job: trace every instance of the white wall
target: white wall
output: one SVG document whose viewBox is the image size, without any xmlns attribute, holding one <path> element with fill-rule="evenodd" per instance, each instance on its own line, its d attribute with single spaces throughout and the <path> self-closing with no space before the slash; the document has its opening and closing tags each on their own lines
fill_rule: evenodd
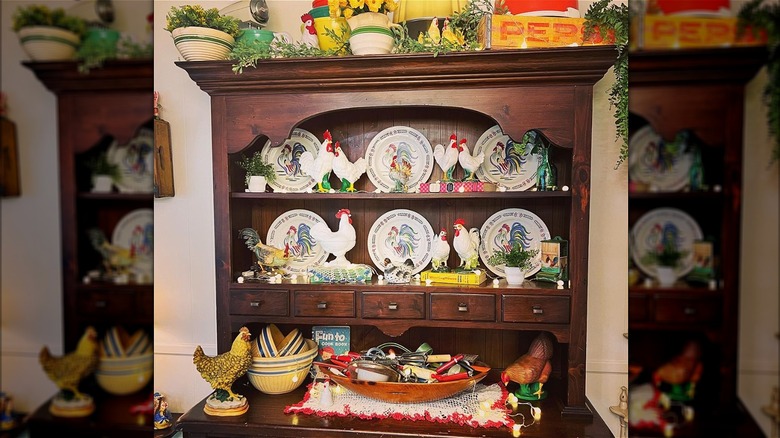
<svg viewBox="0 0 780 438">
<path fill-rule="evenodd" d="M 772 147 L 766 124 L 766 106 L 762 104 L 761 96 L 768 79 L 766 68 L 762 68 L 760 72 L 746 87 L 746 109 L 744 117 L 744 162 L 743 187 L 744 199 L 742 215 L 740 287 L 740 309 L 738 381 L 738 395 L 766 434 L 771 434 L 771 419 L 761 411 L 761 407 L 769 405 L 772 388 L 780 385 L 780 341 L 778 337 L 780 312 L 778 272 L 778 231 L 780 227 L 778 220 L 778 203 L 780 199 L 778 173 L 778 163 L 769 164 Z"/>
<path fill-rule="evenodd" d="M 155 89 L 160 92 L 161 117 L 171 123 L 176 197 L 155 200 L 155 388 L 168 396 L 173 412 L 186 411 L 210 392 L 210 386 L 199 376 L 192 363 L 191 355 L 197 345 L 202 345 L 207 354 L 216 354 L 215 288 L 211 157 L 210 98 L 173 62 L 181 59 L 168 33 L 164 29 L 166 12 L 174 5 L 198 3 L 208 7 L 221 8 L 234 3 L 230 1 L 156 1 L 155 10 Z M 592 192 L 588 319 L 587 394 L 601 416 L 616 435 L 619 427 L 618 418 L 608 412 L 608 406 L 618 404 L 619 387 L 627 384 L 627 340 L 621 335 L 627 331 L 627 274 L 620 264 L 605 262 L 627 253 L 627 181 L 626 166 L 613 170 L 618 154 L 613 119 L 607 99 L 607 91 L 615 77 L 610 71 L 595 87 L 594 98 Z M 288 32 L 297 40 L 300 36 L 300 15 L 311 7 L 308 1 L 269 0 L 270 14 L 269 29 Z M 580 2 L 583 14 L 588 2 Z"/>
<path fill-rule="evenodd" d="M 44 374 L 38 362 L 38 352 L 46 344 L 54 354 L 62 354 L 62 298 L 57 136 L 57 119 L 56 96 L 39 82 L 31 70 L 20 63 L 29 59 L 20 46 L 17 35 L 11 30 L 12 16 L 17 7 L 34 3 L 30 0 L 24 1 L 3 0 L 0 4 L 0 41 L 2 45 L 2 70 L 0 76 L 0 87 L 8 97 L 8 118 L 16 123 L 21 181 L 21 197 L 0 200 L 0 291 L 1 295 L 0 344 L 0 388 L 14 396 L 15 409 L 29 413 L 57 392 L 57 388 Z M 146 29 L 146 17 L 151 10 L 151 0 L 115 0 L 116 20 L 112 27 L 139 41 L 150 42 L 151 34 Z M 34 4 L 65 8 L 69 12 L 89 19 L 95 1 L 81 0 L 39 1 Z"/>
</svg>

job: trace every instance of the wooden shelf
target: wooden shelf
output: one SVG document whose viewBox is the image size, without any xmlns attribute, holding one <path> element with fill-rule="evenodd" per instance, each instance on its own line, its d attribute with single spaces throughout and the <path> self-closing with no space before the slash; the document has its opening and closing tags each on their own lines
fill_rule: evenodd
<svg viewBox="0 0 780 438">
<path fill-rule="evenodd" d="M 231 199 L 260 199 L 264 200 L 283 199 L 316 200 L 334 199 L 341 200 L 373 200 L 377 199 L 417 201 L 444 200 L 450 199 L 454 200 L 471 199 L 490 199 L 495 198 L 497 193 L 506 198 L 517 199 L 552 198 L 571 198 L 571 191 L 552 191 L 548 192 L 526 191 L 509 191 L 505 192 L 479 192 L 457 193 L 381 193 L 367 192 L 345 193 L 287 193 L 265 192 L 260 193 L 238 192 L 231 193 Z"/>
<path fill-rule="evenodd" d="M 246 414 L 235 417 L 209 417 L 203 412 L 204 400 L 197 404 L 179 418 L 178 423 L 188 438 L 261 436 L 292 437 L 315 436 L 321 438 L 336 438 L 356 436 L 407 437 L 511 437 L 512 431 L 508 427 L 490 428 L 473 428 L 450 423 L 435 423 L 422 420 L 416 421 L 387 419 L 365 420 L 354 417 L 320 417 L 316 415 L 294 414 L 284 414 L 285 407 L 298 403 L 303 399 L 308 381 L 292 392 L 279 395 L 267 395 L 259 392 L 245 378 L 241 378 L 233 386 L 234 390 L 248 398 L 250 408 Z M 573 418 L 562 419 L 561 400 L 556 393 L 560 391 L 561 384 L 551 379 L 544 387 L 550 391 L 550 396 L 536 405 L 542 408 L 542 421 L 530 427 L 522 429 L 522 437 L 574 437 L 578 436 L 605 437 L 613 436 L 599 415 L 594 415 L 593 421 Z M 486 381 L 482 381 L 487 385 L 494 382 Z"/>
<path fill-rule="evenodd" d="M 105 193 L 83 192 L 79 192 L 76 196 L 80 199 L 91 201 L 109 201 L 132 202 L 149 202 L 153 201 L 153 193 L 121 193 L 115 192 Z"/>
</svg>

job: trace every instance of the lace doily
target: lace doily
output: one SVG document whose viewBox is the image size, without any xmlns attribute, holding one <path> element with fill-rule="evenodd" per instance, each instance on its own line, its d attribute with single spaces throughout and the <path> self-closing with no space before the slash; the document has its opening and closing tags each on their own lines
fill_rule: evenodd
<svg viewBox="0 0 780 438">
<path fill-rule="evenodd" d="M 332 404 L 326 407 L 321 401 L 321 395 L 326 383 L 318 382 L 310 385 L 304 399 L 299 403 L 286 407 L 284 412 L 343 417 L 352 416 L 364 419 L 377 419 L 392 418 L 398 420 L 427 421 L 441 423 L 456 423 L 460 425 L 475 427 L 512 427 L 515 421 L 508 415 L 512 412 L 505 405 L 508 394 L 505 389 L 498 384 L 487 386 L 478 383 L 472 390 L 465 391 L 448 398 L 430 402 L 402 404 L 385 402 L 360 395 L 341 387 L 335 392 L 331 387 Z M 330 383 L 332 387 L 337 385 Z"/>
</svg>

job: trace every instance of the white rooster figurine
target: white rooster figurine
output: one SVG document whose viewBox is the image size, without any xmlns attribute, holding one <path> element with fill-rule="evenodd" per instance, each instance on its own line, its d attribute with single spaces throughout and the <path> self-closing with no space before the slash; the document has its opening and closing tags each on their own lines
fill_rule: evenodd
<svg viewBox="0 0 780 438">
<path fill-rule="evenodd" d="M 334 157 L 334 152 L 332 138 L 330 133 L 327 129 L 324 134 L 324 139 L 319 148 L 316 159 L 311 152 L 307 151 L 303 152 L 299 157 L 299 161 L 301 169 L 305 174 L 312 177 L 317 183 L 317 191 L 322 193 L 331 190 L 331 186 L 328 180 L 332 169 L 332 164 Z"/>
<path fill-rule="evenodd" d="M 456 134 L 452 134 L 450 138 L 449 145 L 446 147 L 441 144 L 436 145 L 434 152 L 434 157 L 436 162 L 439 166 L 444 174 L 443 181 L 447 182 L 454 181 L 453 176 L 452 175 L 458 162 L 458 157 L 459 153 Z"/>
<path fill-rule="evenodd" d="M 364 157 L 359 157 L 354 163 L 350 162 L 346 155 L 342 149 L 339 142 L 336 142 L 334 156 L 332 164 L 333 171 L 337 177 L 341 179 L 341 184 L 340 192 L 355 192 L 354 184 L 366 171 L 367 162 Z"/>
<path fill-rule="evenodd" d="M 335 256 L 335 259 L 324 264 L 325 266 L 342 267 L 347 267 L 353 264 L 346 259 L 345 254 L 355 246 L 356 242 L 356 233 L 352 223 L 350 210 L 346 209 L 342 209 L 337 212 L 335 216 L 340 219 L 339 225 L 337 231 L 331 231 L 325 222 L 318 222 L 311 227 L 310 234 L 321 246 L 323 250 Z"/>
<path fill-rule="evenodd" d="M 319 43 L 316 30 L 314 24 L 314 19 L 312 15 L 308 13 L 306 13 L 301 16 L 302 25 L 301 26 L 301 31 L 302 35 L 301 40 L 302 43 L 313 48 L 319 49 Z"/>
<path fill-rule="evenodd" d="M 447 240 L 447 232 L 443 227 L 435 239 L 432 246 L 432 257 L 431 261 L 432 265 L 432 270 L 435 272 L 448 272 L 449 269 L 447 265 L 450 252 L 450 246 Z"/>
<path fill-rule="evenodd" d="M 465 176 L 464 181 L 476 181 L 475 173 L 483 163 L 484 159 L 484 152 L 480 152 L 479 154 L 473 156 L 471 155 L 467 144 L 467 140 L 465 138 L 460 140 L 459 149 L 459 163 L 464 170 Z"/>
<path fill-rule="evenodd" d="M 479 230 L 476 228 L 466 229 L 464 220 L 459 218 L 454 221 L 454 230 L 453 247 L 459 256 L 461 261 L 459 267 L 466 271 L 473 270 L 478 266 L 478 249 L 480 241 Z"/>
</svg>

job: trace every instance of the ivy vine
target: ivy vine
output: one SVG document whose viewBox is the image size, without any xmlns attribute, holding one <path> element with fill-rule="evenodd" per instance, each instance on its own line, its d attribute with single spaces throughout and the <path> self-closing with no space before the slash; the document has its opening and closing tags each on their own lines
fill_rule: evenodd
<svg viewBox="0 0 780 438">
<path fill-rule="evenodd" d="M 616 139 L 622 140 L 618 160 L 615 166 L 616 170 L 628 157 L 628 54 L 629 20 L 628 6 L 624 4 L 610 4 L 611 0 L 598 0 L 591 4 L 585 15 L 584 34 L 585 41 L 597 32 L 604 38 L 610 33 L 614 33 L 617 55 L 614 67 L 615 81 L 609 91 L 610 108 L 614 108 L 614 112 L 616 131 Z"/>
<path fill-rule="evenodd" d="M 762 31 L 766 32 L 767 38 L 768 59 L 766 64 L 769 78 L 763 92 L 764 101 L 768 108 L 767 118 L 769 133 L 774 139 L 771 161 L 773 163 L 780 159 L 780 3 L 775 2 L 767 5 L 763 0 L 753 0 L 742 6 L 737 16 L 738 22 L 738 35 L 741 36 L 749 26 L 754 35 L 758 35 Z"/>
</svg>

